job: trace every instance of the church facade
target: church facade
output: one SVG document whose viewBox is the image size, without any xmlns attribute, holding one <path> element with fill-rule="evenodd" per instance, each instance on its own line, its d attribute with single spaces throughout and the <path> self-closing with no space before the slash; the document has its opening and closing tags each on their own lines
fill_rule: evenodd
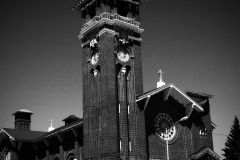
<svg viewBox="0 0 240 160">
<path fill-rule="evenodd" d="M 22 109 L 14 113 L 15 119 L 15 129 L 2 128 L 0 134 L 0 160 L 6 160 L 10 159 L 17 160 L 27 159 L 40 160 L 96 160 L 100 159 L 105 160 L 113 160 L 117 159 L 132 160 L 187 160 L 191 159 L 208 160 L 217 160 L 221 158 L 213 151 L 213 147 L 212 130 L 217 126 L 211 121 L 209 99 L 213 96 L 207 94 L 190 91 L 183 91 L 173 84 L 165 84 L 161 82 L 157 88 L 147 92 L 143 92 L 142 64 L 141 53 L 141 34 L 144 30 L 140 28 L 140 22 L 139 7 L 143 4 L 145 0 L 80 0 L 73 9 L 80 11 L 84 23 L 79 36 L 82 41 L 83 95 L 83 120 L 72 115 L 63 120 L 66 125 L 48 132 L 30 131 L 30 125 L 32 112 L 25 109 Z"/>
</svg>

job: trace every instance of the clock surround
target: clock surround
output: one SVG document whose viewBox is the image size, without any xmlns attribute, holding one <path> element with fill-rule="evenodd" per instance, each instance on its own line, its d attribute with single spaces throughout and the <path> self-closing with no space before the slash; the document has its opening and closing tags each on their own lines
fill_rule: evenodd
<svg viewBox="0 0 240 160">
<path fill-rule="evenodd" d="M 128 50 L 122 47 L 117 51 L 117 56 L 120 61 L 125 63 L 129 61 L 130 57 Z"/>
<path fill-rule="evenodd" d="M 100 58 L 100 51 L 97 49 L 93 49 L 91 54 L 90 61 L 92 65 L 96 65 L 98 62 Z"/>
</svg>

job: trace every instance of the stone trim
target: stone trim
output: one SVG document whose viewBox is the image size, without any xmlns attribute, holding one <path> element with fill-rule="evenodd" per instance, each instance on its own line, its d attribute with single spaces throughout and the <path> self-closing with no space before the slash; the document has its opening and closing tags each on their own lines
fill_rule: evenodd
<svg viewBox="0 0 240 160">
<path fill-rule="evenodd" d="M 83 37 L 86 33 L 88 31 L 94 28 L 106 23 L 106 24 L 113 25 L 117 25 L 121 26 L 134 30 L 135 32 L 142 33 L 144 30 L 139 27 L 140 25 L 141 24 L 134 19 L 130 18 L 128 18 L 124 17 L 117 14 L 113 14 L 105 12 L 101 14 L 101 15 L 93 17 L 92 20 L 89 21 L 83 25 L 83 27 L 80 32 L 79 39 L 83 38 Z"/>
</svg>

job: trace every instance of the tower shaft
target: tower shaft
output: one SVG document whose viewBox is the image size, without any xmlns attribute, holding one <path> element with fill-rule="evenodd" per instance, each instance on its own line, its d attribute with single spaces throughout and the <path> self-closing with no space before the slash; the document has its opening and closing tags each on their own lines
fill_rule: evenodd
<svg viewBox="0 0 240 160">
<path fill-rule="evenodd" d="M 83 133 L 84 139 L 84 159 L 128 159 L 132 158 L 137 159 L 146 159 L 146 147 L 143 115 L 137 105 L 135 96 L 143 92 L 142 77 L 141 50 L 141 40 L 140 35 L 144 30 L 140 28 L 139 17 L 139 6 L 141 2 L 137 1 L 111 0 L 103 0 L 87 1 L 79 1 L 78 10 L 81 10 L 83 25 L 79 37 L 82 41 L 83 53 L 83 107 L 84 129 Z"/>
</svg>

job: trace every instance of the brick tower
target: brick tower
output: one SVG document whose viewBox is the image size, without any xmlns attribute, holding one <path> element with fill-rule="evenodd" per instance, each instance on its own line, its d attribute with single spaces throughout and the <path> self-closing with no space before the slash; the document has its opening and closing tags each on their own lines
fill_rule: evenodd
<svg viewBox="0 0 240 160">
<path fill-rule="evenodd" d="M 15 116 L 15 129 L 22 130 L 30 130 L 31 122 L 31 115 L 34 113 L 26 109 L 21 109 L 16 112 L 12 114 Z"/>
<path fill-rule="evenodd" d="M 83 133 L 84 145 L 84 159 L 146 159 L 146 146 L 144 124 L 144 115 L 140 111 L 136 103 L 136 95 L 143 93 L 142 74 L 141 49 L 141 40 L 140 36 L 143 31 L 140 27 L 139 7 L 145 0 L 81 0 L 75 7 L 76 10 L 81 11 L 81 15 L 83 24 L 79 37 L 82 41 L 83 55 L 82 61 L 83 67 L 83 107 L 84 129 Z"/>
</svg>

